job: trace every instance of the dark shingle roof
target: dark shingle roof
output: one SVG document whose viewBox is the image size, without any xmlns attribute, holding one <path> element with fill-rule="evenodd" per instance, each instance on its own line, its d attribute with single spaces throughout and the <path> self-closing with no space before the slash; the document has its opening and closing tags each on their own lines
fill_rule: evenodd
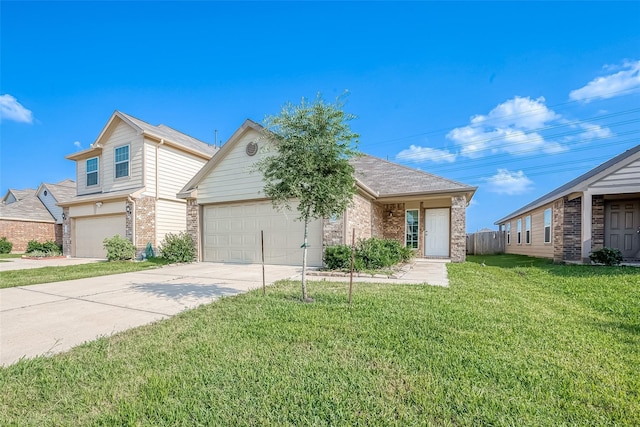
<svg viewBox="0 0 640 427">
<path fill-rule="evenodd" d="M 26 220 L 46 222 L 54 222 L 54 219 L 42 202 L 35 194 L 35 189 L 34 193 L 30 196 L 16 202 L 6 205 L 0 205 L 0 219 L 9 219 Z"/>
<path fill-rule="evenodd" d="M 121 115 L 132 122 L 136 126 L 148 133 L 155 136 L 172 142 L 190 149 L 204 153 L 212 156 L 218 149 L 204 142 L 162 124 L 155 126 L 127 114 L 117 111 Z"/>
<path fill-rule="evenodd" d="M 356 178 L 366 186 L 377 192 L 379 197 L 410 194 L 433 193 L 453 191 L 475 191 L 476 187 L 470 186 L 435 175 L 367 155 L 363 155 L 352 159 L 351 163 L 355 169 Z"/>
</svg>

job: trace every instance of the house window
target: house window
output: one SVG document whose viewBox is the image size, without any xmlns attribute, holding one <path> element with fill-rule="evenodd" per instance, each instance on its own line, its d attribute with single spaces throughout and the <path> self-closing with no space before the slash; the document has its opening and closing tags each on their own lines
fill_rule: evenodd
<svg viewBox="0 0 640 427">
<path fill-rule="evenodd" d="M 86 185 L 87 187 L 99 184 L 98 183 L 98 156 L 90 159 L 86 160 Z"/>
<path fill-rule="evenodd" d="M 527 244 L 531 244 L 531 216 L 527 216 L 526 218 L 525 216 L 525 243 Z"/>
<path fill-rule="evenodd" d="M 521 238 L 522 230 L 522 219 L 518 219 L 517 222 L 517 244 L 521 244 L 522 242 Z"/>
<path fill-rule="evenodd" d="M 121 147 L 117 147 L 115 150 L 115 178 L 125 177 L 129 176 L 129 144 Z"/>
<path fill-rule="evenodd" d="M 549 208 L 544 211 L 544 243 L 551 243 L 551 208 Z"/>
<path fill-rule="evenodd" d="M 407 210 L 405 215 L 406 221 L 405 227 L 406 231 L 406 247 L 414 249 L 418 248 L 419 222 L 419 212 L 416 208 L 416 210 Z"/>
<path fill-rule="evenodd" d="M 507 245 L 510 245 L 511 243 L 510 236 L 511 238 L 511 224 L 510 222 L 506 224 L 506 239 Z"/>
</svg>

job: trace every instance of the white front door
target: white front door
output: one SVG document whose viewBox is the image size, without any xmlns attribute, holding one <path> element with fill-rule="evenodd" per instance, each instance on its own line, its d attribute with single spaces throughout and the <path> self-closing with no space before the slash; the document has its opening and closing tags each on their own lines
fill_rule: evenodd
<svg viewBox="0 0 640 427">
<path fill-rule="evenodd" d="M 449 228 L 450 217 L 449 208 L 441 208 L 437 209 L 425 209 L 425 233 L 424 256 L 436 256 L 449 257 L 449 244 L 450 226 Z"/>
</svg>

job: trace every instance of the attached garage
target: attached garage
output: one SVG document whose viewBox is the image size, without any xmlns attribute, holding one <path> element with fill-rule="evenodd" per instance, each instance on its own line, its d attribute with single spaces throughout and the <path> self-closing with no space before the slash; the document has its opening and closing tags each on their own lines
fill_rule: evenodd
<svg viewBox="0 0 640 427">
<path fill-rule="evenodd" d="M 106 251 L 103 247 L 103 240 L 108 237 L 112 237 L 117 234 L 125 238 L 126 224 L 126 218 L 124 214 L 114 215 L 86 217 L 75 218 L 73 222 L 75 230 L 72 235 L 74 236 L 74 252 L 73 256 L 77 257 L 98 258 L 106 258 Z"/>
<path fill-rule="evenodd" d="M 202 237 L 203 261 L 220 262 L 255 263 L 261 262 L 261 230 L 264 230 L 264 242 L 265 264 L 301 265 L 303 253 L 301 246 L 303 241 L 304 223 L 296 220 L 297 211 L 281 212 L 274 209 L 270 201 L 261 202 L 247 202 L 225 205 L 208 205 L 203 207 Z M 308 235 L 308 256 L 307 261 L 309 266 L 322 266 L 322 222 L 318 220 L 309 224 Z"/>
</svg>

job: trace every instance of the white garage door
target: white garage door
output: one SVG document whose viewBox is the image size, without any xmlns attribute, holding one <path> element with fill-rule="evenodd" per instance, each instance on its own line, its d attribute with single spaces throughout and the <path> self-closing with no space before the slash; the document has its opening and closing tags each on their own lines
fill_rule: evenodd
<svg viewBox="0 0 640 427">
<path fill-rule="evenodd" d="M 125 215 L 111 215 L 107 216 L 80 218 L 75 219 L 75 236 L 74 240 L 75 248 L 75 252 L 74 256 L 79 257 L 106 258 L 106 251 L 103 247 L 103 240 L 108 237 L 112 237 L 117 234 L 125 237 L 126 223 Z"/>
<path fill-rule="evenodd" d="M 294 220 L 298 215 L 294 204 L 292 212 L 279 212 L 273 208 L 270 201 L 218 206 L 205 206 L 203 210 L 203 261 L 216 262 L 261 263 L 261 239 L 260 232 L 264 229 L 265 264 L 302 265 L 302 249 L 304 226 L 303 222 Z M 317 220 L 309 224 L 308 237 L 308 256 L 307 261 L 309 266 L 322 266 L 322 221 Z"/>
</svg>

